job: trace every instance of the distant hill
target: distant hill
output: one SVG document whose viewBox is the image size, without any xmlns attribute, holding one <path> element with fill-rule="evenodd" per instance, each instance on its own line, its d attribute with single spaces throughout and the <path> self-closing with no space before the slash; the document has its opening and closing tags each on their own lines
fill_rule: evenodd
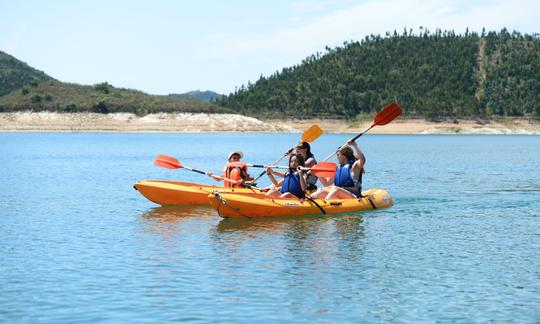
<svg viewBox="0 0 540 324">
<path fill-rule="evenodd" d="M 372 35 L 359 42 L 345 42 L 343 47 L 327 48 L 325 54 L 317 53 L 305 59 L 299 64 L 242 86 L 235 92 L 218 100 L 218 104 L 249 115 L 263 117 L 277 116 L 354 118 L 359 115 L 373 113 L 392 100 L 397 100 L 409 116 L 425 117 L 434 120 L 442 118 L 509 116 L 540 116 L 540 35 L 524 35 L 504 29 L 500 32 L 477 33 L 468 31 L 463 35 L 457 35 L 452 31 L 434 31 L 423 30 L 419 35 L 406 30 L 401 34 L 395 32 L 384 37 Z"/>
<path fill-rule="evenodd" d="M 181 94 L 169 94 L 170 97 L 175 98 L 182 99 L 195 100 L 207 102 L 221 98 L 223 95 L 215 92 L 213 91 L 206 91 L 194 90 L 196 91 L 192 91 Z"/>
<path fill-rule="evenodd" d="M 150 95 L 139 91 L 114 87 L 106 82 L 91 86 L 65 83 L 56 80 L 46 74 L 31 67 L 4 52 L 0 52 L 0 112 L 23 111 L 27 110 L 34 111 L 83 112 L 111 113 L 116 112 L 131 112 L 140 115 L 159 112 L 181 112 L 230 113 L 230 109 L 221 107 L 214 103 L 197 100 L 188 97 L 182 98 L 176 98 L 169 96 Z"/>
<path fill-rule="evenodd" d="M 181 100 L 166 96 L 149 95 L 139 91 L 114 87 L 106 82 L 91 86 L 65 83 L 53 80 L 39 82 L 35 85 L 24 87 L 0 97 L 0 112 L 5 112 L 29 110 L 34 111 L 83 112 L 111 113 L 118 112 L 130 112 L 139 115 L 161 112 L 193 112 L 216 113 L 231 113 L 230 109 L 221 107 L 213 103 L 190 100 Z"/>
<path fill-rule="evenodd" d="M 24 86 L 37 85 L 39 82 L 47 80 L 53 80 L 53 78 L 44 73 L 29 66 L 25 63 L 4 52 L 0 51 L 0 97 L 12 91 L 23 87 Z"/>
</svg>

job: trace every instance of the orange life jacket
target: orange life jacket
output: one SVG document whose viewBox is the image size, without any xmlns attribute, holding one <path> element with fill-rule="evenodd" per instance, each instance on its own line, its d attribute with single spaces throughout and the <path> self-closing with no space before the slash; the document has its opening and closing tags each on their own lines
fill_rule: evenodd
<svg viewBox="0 0 540 324">
<path fill-rule="evenodd" d="M 234 180 L 238 181 L 243 179 L 242 174 L 242 169 L 238 167 L 227 167 L 224 173 L 223 177 L 233 180 Z M 225 180 L 224 179 L 224 183 L 225 187 L 243 187 L 243 185 L 239 185 L 229 181 Z"/>
</svg>

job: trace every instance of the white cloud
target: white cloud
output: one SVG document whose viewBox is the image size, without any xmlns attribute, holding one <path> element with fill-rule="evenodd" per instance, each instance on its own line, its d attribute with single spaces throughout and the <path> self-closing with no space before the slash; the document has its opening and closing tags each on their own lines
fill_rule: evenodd
<svg viewBox="0 0 540 324">
<path fill-rule="evenodd" d="M 277 28 L 268 34 L 249 38 L 235 37 L 231 35 L 218 41 L 210 39 L 215 56 L 248 57 L 255 55 L 265 55 L 260 52 L 278 53 L 298 58 L 308 56 L 316 50 L 322 50 L 326 45 L 335 46 L 352 39 L 358 40 L 372 33 L 384 35 L 386 31 L 397 30 L 400 34 L 404 27 L 411 28 L 417 33 L 419 26 L 427 27 L 431 30 L 438 28 L 463 32 L 467 28 L 480 32 L 482 28 L 498 30 L 505 26 L 509 28 L 531 33 L 538 29 L 540 25 L 535 16 L 540 10 L 540 2 L 526 1 L 516 1 L 512 2 L 498 1 L 466 5 L 462 2 L 451 1 L 388 0 L 384 1 L 372 1 L 328 14 L 304 25 L 285 28 Z"/>
<path fill-rule="evenodd" d="M 437 27 L 443 30 L 453 30 L 457 33 L 463 33 L 467 27 L 472 31 L 481 32 L 483 26 L 488 30 L 499 30 L 506 26 L 510 31 L 515 29 L 527 33 L 538 32 L 540 24 L 535 16 L 540 10 L 540 2 L 530 1 L 479 1 L 475 2 L 446 0 L 437 1 L 405 0 L 385 0 L 381 1 L 368 1 L 358 5 L 353 5 L 346 9 L 335 11 L 306 23 L 284 28 L 277 28 L 268 33 L 255 37 L 245 37 L 229 34 L 225 37 L 208 37 L 210 50 L 201 56 L 208 60 L 227 61 L 234 64 L 259 68 L 255 71 L 246 71 L 237 75 L 235 80 L 231 80 L 234 85 L 246 83 L 248 79 L 240 79 L 250 74 L 249 80 L 253 81 L 262 73 L 266 75 L 287 66 L 296 64 L 306 57 L 318 51 L 323 51 L 326 45 L 331 47 L 342 45 L 344 41 L 359 40 L 370 34 L 379 34 L 384 36 L 387 31 L 402 33 L 404 27 L 418 33 L 420 25 L 434 32 Z M 257 66 L 254 62 L 258 62 L 262 64 Z"/>
<path fill-rule="evenodd" d="M 227 92 L 242 84 L 258 79 L 260 74 L 268 75 L 277 70 L 300 63 L 302 59 L 326 48 L 342 45 L 344 41 L 361 40 L 367 35 L 397 31 L 401 33 L 405 27 L 418 33 L 419 27 L 452 29 L 461 34 L 467 28 L 480 32 L 484 26 L 487 30 L 499 30 L 503 27 L 527 33 L 540 33 L 540 20 L 536 16 L 540 9 L 540 2 L 528 0 L 509 1 L 427 0 L 321 0 L 317 1 L 299 0 L 290 2 L 277 2 L 274 13 L 263 17 L 259 6 L 254 4 L 248 15 L 242 14 L 235 15 L 236 10 L 230 10 L 229 14 L 206 20 L 198 18 L 196 11 L 191 20 L 159 17 L 159 21 L 143 27 L 135 20 L 120 20 L 117 28 L 97 24 L 89 17 L 81 23 L 77 21 L 68 21 L 74 28 L 66 29 L 49 22 L 53 18 L 45 16 L 42 20 L 18 19 L 0 35 L 0 44 L 3 50 L 61 80 L 82 83 L 94 83 L 106 80 L 118 86 L 131 87 L 154 93 L 181 92 L 198 88 Z M 133 12 L 134 17 L 146 17 L 144 13 Z"/>
</svg>

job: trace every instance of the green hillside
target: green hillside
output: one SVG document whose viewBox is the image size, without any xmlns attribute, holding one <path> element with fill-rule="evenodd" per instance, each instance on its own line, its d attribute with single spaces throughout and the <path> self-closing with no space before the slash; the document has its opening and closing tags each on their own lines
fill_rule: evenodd
<svg viewBox="0 0 540 324">
<path fill-rule="evenodd" d="M 0 111 L 6 112 L 27 110 L 36 111 L 85 112 L 111 113 L 116 112 L 131 112 L 141 115 L 158 112 L 203 112 L 207 113 L 230 112 L 230 110 L 220 107 L 213 103 L 190 100 L 180 100 L 167 96 L 148 95 L 140 91 L 116 88 L 107 83 L 103 83 L 91 86 L 64 83 L 53 80 L 49 80 L 27 86 L 0 97 Z"/>
<path fill-rule="evenodd" d="M 224 108 L 210 102 L 204 102 L 196 98 L 188 97 L 163 96 L 151 95 L 135 90 L 116 88 L 106 82 L 92 86 L 65 83 L 57 81 L 44 73 L 33 68 L 11 56 L 0 51 L 0 112 L 25 111 L 91 112 L 107 113 L 112 112 L 131 112 L 140 115 L 158 112 L 203 112 L 207 113 L 230 112 L 230 109 Z M 211 93 L 201 93 L 201 95 L 211 95 Z"/>
<path fill-rule="evenodd" d="M 529 115 L 540 116 L 540 40 L 538 35 L 523 35 L 517 32 L 510 33 L 504 29 L 500 32 L 456 34 L 452 31 L 437 30 L 433 33 L 425 29 L 418 35 L 406 30 L 401 34 L 388 34 L 384 37 L 372 35 L 359 42 L 346 42 L 343 46 L 333 49 L 327 48 L 326 54 L 317 53 L 294 66 L 242 86 L 230 95 L 218 100 L 219 104 L 245 114 L 266 117 L 294 116 L 299 117 L 330 117 L 353 118 L 358 115 L 373 113 L 392 100 L 397 100 L 409 116 L 425 117 L 429 119 L 468 117 L 518 116 Z"/>
<path fill-rule="evenodd" d="M 28 85 L 34 85 L 45 80 L 54 80 L 50 76 L 29 66 L 25 63 L 4 52 L 0 51 L 0 97 L 12 91 Z"/>
</svg>

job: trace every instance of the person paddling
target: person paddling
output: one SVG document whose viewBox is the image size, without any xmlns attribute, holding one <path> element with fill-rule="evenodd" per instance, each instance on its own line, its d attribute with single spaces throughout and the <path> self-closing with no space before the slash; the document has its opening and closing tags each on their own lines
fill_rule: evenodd
<svg viewBox="0 0 540 324">
<path fill-rule="evenodd" d="M 355 141 L 349 141 L 347 146 L 341 147 L 337 153 L 337 158 L 340 165 L 334 177 L 329 181 L 323 178 L 319 178 L 325 187 L 320 189 L 311 195 L 312 198 L 335 199 L 360 198 L 361 194 L 362 175 L 364 172 L 364 167 L 366 159 L 363 153 Z M 356 155 L 354 154 L 353 147 L 356 151 Z"/>
<path fill-rule="evenodd" d="M 228 156 L 228 163 L 225 164 L 221 174 L 221 178 L 222 177 L 237 181 L 236 183 L 224 180 L 224 185 L 227 187 L 244 187 L 244 182 L 248 180 L 254 179 L 248 174 L 246 165 L 242 166 L 232 166 L 228 164 L 235 162 L 240 162 L 241 158 L 243 158 L 243 152 L 239 151 L 232 151 Z M 209 172 L 208 175 L 217 181 L 223 180 L 213 175 L 213 173 Z"/>
<path fill-rule="evenodd" d="M 304 198 L 307 187 L 306 183 L 304 167 L 305 165 L 302 155 L 292 153 L 289 158 L 289 170 L 284 174 L 284 178 L 278 181 L 275 179 L 274 174 L 279 174 L 269 167 L 266 170 L 268 176 L 274 185 L 274 188 L 269 190 L 265 195 L 278 196 L 282 198 Z M 278 191 L 278 187 L 282 187 Z"/>
<path fill-rule="evenodd" d="M 301 155 L 304 159 L 305 163 L 305 167 L 309 168 L 315 165 L 317 162 L 314 156 L 311 152 L 310 145 L 308 142 L 303 142 L 298 144 L 295 149 L 296 153 Z M 308 172 L 307 175 L 307 190 L 313 191 L 317 189 L 316 185 L 318 178 L 312 174 Z"/>
</svg>

